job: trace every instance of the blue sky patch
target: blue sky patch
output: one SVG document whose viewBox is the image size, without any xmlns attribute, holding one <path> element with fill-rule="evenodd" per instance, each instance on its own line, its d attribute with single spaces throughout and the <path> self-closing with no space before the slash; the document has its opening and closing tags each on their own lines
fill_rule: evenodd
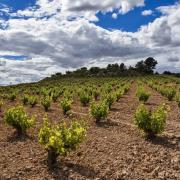
<svg viewBox="0 0 180 180">
<path fill-rule="evenodd" d="M 0 3 L 6 5 L 11 8 L 12 8 L 12 11 L 15 12 L 18 10 L 23 10 L 27 8 L 35 5 L 36 1 L 37 0 L 1 0 Z"/>
<path fill-rule="evenodd" d="M 109 30 L 112 29 L 116 29 L 124 31 L 132 32 L 136 32 L 140 27 L 154 21 L 157 18 L 161 16 L 161 13 L 156 10 L 157 7 L 162 6 L 166 6 L 176 4 L 174 3 L 179 2 L 176 0 L 146 0 L 145 2 L 145 6 L 143 7 L 138 7 L 133 9 L 135 10 L 130 11 L 126 14 L 122 15 L 118 15 L 117 19 L 112 18 L 112 14 L 115 13 L 117 13 L 117 11 L 114 11 L 111 13 L 104 14 L 100 12 L 96 15 L 99 19 L 99 21 L 95 23 L 97 25 L 104 28 Z M 153 14 L 148 16 L 142 16 L 142 14 L 141 13 L 145 10 L 152 10 L 153 12 Z"/>
<path fill-rule="evenodd" d="M 133 9 L 135 10 L 130 11 L 126 14 L 122 15 L 118 15 L 117 19 L 112 18 L 112 14 L 117 12 L 116 10 L 111 13 L 108 13 L 104 14 L 101 12 L 97 13 L 97 18 L 98 16 L 99 21 L 95 23 L 96 25 L 108 30 L 115 29 L 116 29 L 129 32 L 136 32 L 143 25 L 145 25 L 149 23 L 149 22 L 153 22 L 156 18 L 160 17 L 162 15 L 155 9 L 160 6 L 165 6 L 172 5 L 180 1 L 176 0 L 146 0 L 145 2 L 145 6 L 143 7 L 138 7 Z M 15 12 L 19 10 L 23 10 L 29 7 L 32 7 L 36 5 L 36 0 L 1 0 L 0 5 L 0 19 L 7 20 L 10 18 L 8 14 L 1 12 L 2 5 L 4 5 L 10 8 L 12 13 Z M 152 10 L 154 14 L 147 16 L 142 16 L 142 14 L 141 13 L 145 10 Z M 21 18 L 25 19 L 32 18 L 30 17 L 12 17 L 15 18 L 19 19 Z M 41 19 L 44 18 L 50 18 L 48 17 L 40 17 Z M 3 28 L 0 24 L 0 28 L 3 29 Z"/>
<path fill-rule="evenodd" d="M 5 55 L 1 56 L 3 55 L 0 55 L 0 58 L 7 59 L 5 60 L 10 60 L 23 61 L 27 60 L 28 57 L 26 56 L 21 55 L 21 56 Z"/>
</svg>

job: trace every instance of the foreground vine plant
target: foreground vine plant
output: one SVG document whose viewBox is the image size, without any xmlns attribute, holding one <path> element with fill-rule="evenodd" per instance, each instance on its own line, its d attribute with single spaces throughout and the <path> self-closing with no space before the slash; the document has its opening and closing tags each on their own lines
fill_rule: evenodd
<svg viewBox="0 0 180 180">
<path fill-rule="evenodd" d="M 141 104 L 137 109 L 135 115 L 135 123 L 138 127 L 139 129 L 143 130 L 147 138 L 153 138 L 158 134 L 163 132 L 165 128 L 166 120 L 167 113 L 168 109 L 164 103 L 163 105 L 158 107 L 154 112 L 152 112 L 145 107 L 144 104 Z"/>
<path fill-rule="evenodd" d="M 29 97 L 28 101 L 32 108 L 36 106 L 35 105 L 39 102 L 36 101 L 38 101 L 37 98 L 38 97 L 30 96 Z"/>
<path fill-rule="evenodd" d="M 98 102 L 98 103 L 95 102 L 91 103 L 90 109 L 90 113 L 92 117 L 96 119 L 96 123 L 98 123 L 101 119 L 105 119 L 107 117 L 109 108 L 108 104 L 106 104 L 103 100 L 102 102 Z"/>
<path fill-rule="evenodd" d="M 22 101 L 24 105 L 27 105 L 29 98 L 29 97 L 26 93 L 24 96 L 23 94 Z"/>
<path fill-rule="evenodd" d="M 30 118 L 26 113 L 23 107 L 22 106 L 18 106 L 16 107 L 15 107 L 8 109 L 5 113 L 4 119 L 5 123 L 6 123 L 16 129 L 18 136 L 23 136 L 21 135 L 26 134 L 26 130 L 33 126 L 33 125 L 35 121 L 35 117 Z"/>
<path fill-rule="evenodd" d="M 67 97 L 63 99 L 62 99 L 60 103 L 60 105 L 63 110 L 63 114 L 66 115 L 67 115 L 67 114 L 71 109 L 72 104 L 72 100 L 67 98 Z"/>
<path fill-rule="evenodd" d="M 176 96 L 176 101 L 179 107 L 180 107 L 180 95 L 178 96 Z"/>
<path fill-rule="evenodd" d="M 43 106 L 45 111 L 47 112 L 49 109 L 51 105 L 52 100 L 51 97 L 48 96 L 44 97 L 41 101 L 42 106 Z"/>
<path fill-rule="evenodd" d="M 87 106 L 90 101 L 91 97 L 90 96 L 87 92 L 81 92 L 80 95 L 80 99 L 81 103 L 83 106 Z"/>
<path fill-rule="evenodd" d="M 16 93 L 11 93 L 9 96 L 9 100 L 11 101 L 15 101 L 15 100 L 17 97 Z"/>
<path fill-rule="evenodd" d="M 70 152 L 76 149 L 79 144 L 85 139 L 86 133 L 86 128 L 84 124 L 77 121 L 73 121 L 69 124 L 63 122 L 58 125 L 51 125 L 48 120 L 48 117 L 46 116 L 45 115 L 43 127 L 40 129 L 38 137 L 39 137 L 39 143 L 44 146 L 48 153 L 48 163 L 49 167 L 53 167 L 57 162 L 57 158 L 59 155 L 64 156 L 65 156 Z"/>
<path fill-rule="evenodd" d="M 0 113 L 2 110 L 2 108 L 4 104 L 3 101 L 0 101 Z"/>
<path fill-rule="evenodd" d="M 147 102 L 150 96 L 150 93 L 145 91 L 144 87 L 143 86 L 139 86 L 137 90 L 136 95 L 138 97 L 139 101 L 146 102 Z"/>
</svg>

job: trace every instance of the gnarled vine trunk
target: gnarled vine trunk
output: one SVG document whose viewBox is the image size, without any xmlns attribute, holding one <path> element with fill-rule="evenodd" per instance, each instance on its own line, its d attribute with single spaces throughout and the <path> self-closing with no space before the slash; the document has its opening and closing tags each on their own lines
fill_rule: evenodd
<svg viewBox="0 0 180 180">
<path fill-rule="evenodd" d="M 153 139 L 157 136 L 156 135 L 154 132 L 150 131 L 147 131 L 149 132 L 146 132 L 146 135 L 147 139 Z"/>
<path fill-rule="evenodd" d="M 23 134 L 24 133 L 22 128 L 19 126 L 16 127 L 17 135 L 19 137 L 21 137 Z"/>
<path fill-rule="evenodd" d="M 54 166 L 52 165 L 55 165 L 57 162 L 57 157 L 58 157 L 57 153 L 54 153 L 56 152 L 52 149 L 49 149 L 48 152 L 48 165 L 50 168 Z"/>
</svg>

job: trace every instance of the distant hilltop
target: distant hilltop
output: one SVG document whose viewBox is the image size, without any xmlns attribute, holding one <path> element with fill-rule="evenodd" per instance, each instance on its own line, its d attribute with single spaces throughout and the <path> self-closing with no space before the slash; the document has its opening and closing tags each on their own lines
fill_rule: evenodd
<svg viewBox="0 0 180 180">
<path fill-rule="evenodd" d="M 154 74 L 159 75 L 159 73 L 157 72 L 155 72 L 156 66 L 159 63 L 154 58 L 150 57 L 149 56 L 146 60 L 142 60 L 138 62 L 137 63 L 134 67 L 132 66 L 127 67 L 124 63 L 118 64 L 119 63 L 112 64 L 108 64 L 106 68 L 94 67 L 92 67 L 88 69 L 87 67 L 83 67 L 74 71 L 66 71 L 66 73 L 64 74 L 60 73 L 56 73 L 50 77 L 48 77 L 43 80 L 56 79 L 67 77 L 80 77 L 78 78 L 85 77 L 112 77 L 131 76 L 137 76 L 148 75 L 152 75 Z M 180 73 L 173 73 L 169 71 L 164 71 L 163 74 L 166 75 L 176 75 L 174 76 L 180 77 Z"/>
</svg>

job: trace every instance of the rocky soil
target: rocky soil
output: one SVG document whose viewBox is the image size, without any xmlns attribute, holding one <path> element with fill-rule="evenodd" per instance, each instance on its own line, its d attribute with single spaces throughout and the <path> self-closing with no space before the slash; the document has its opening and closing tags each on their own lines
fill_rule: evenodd
<svg viewBox="0 0 180 180">
<path fill-rule="evenodd" d="M 49 169 L 46 162 L 47 154 L 45 150 L 39 145 L 37 137 L 38 131 L 41 126 L 44 114 L 44 110 L 39 106 L 34 108 L 26 107 L 28 114 L 37 114 L 37 122 L 35 127 L 29 131 L 27 136 L 20 139 L 15 137 L 14 130 L 10 127 L 6 126 L 3 121 L 3 111 L 0 115 L 0 180 L 51 180 L 55 179 L 59 180 L 82 179 L 99 179 L 106 180 L 115 179 L 130 180 L 134 179 L 143 180 L 159 179 L 176 180 L 180 180 L 180 110 L 175 102 L 169 102 L 157 92 L 147 87 L 147 89 L 152 94 L 146 106 L 153 109 L 160 104 L 166 102 L 172 108 L 168 115 L 166 131 L 153 140 L 146 140 L 141 132 L 135 127 L 133 122 L 134 114 L 139 103 L 135 95 L 136 88 L 136 84 L 133 84 L 129 92 L 113 105 L 108 116 L 107 120 L 95 125 L 94 120 L 89 117 L 87 107 L 82 107 L 78 101 L 74 103 L 71 117 L 64 117 L 58 103 L 54 103 L 48 115 L 52 122 L 58 121 L 63 118 L 69 119 L 76 118 L 86 119 L 89 123 L 89 127 L 87 137 L 85 142 L 81 144 L 77 150 L 66 157 L 59 157 L 57 166 L 53 169 Z M 14 104 L 6 101 L 6 108 L 19 103 L 17 101 Z"/>
</svg>

